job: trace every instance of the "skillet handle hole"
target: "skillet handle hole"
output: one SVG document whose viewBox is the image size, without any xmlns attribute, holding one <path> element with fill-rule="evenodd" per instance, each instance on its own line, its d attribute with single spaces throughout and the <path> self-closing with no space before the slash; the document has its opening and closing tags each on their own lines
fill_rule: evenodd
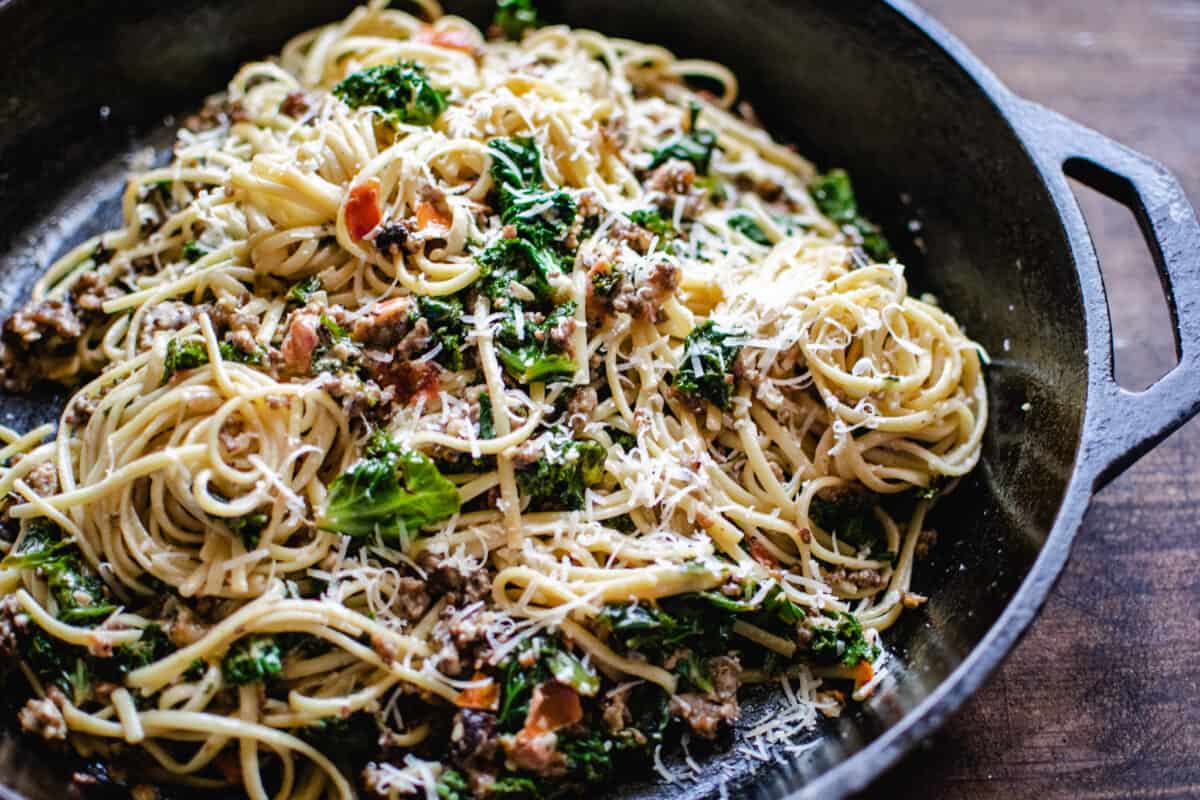
<svg viewBox="0 0 1200 800">
<path fill-rule="evenodd" d="M 1087 159 L 1071 158 L 1064 163 L 1064 172 L 1079 204 L 1096 250 L 1101 270 L 1112 329 L 1114 356 L 1114 376 L 1119 385 L 1129 391 L 1142 392 L 1180 363 L 1175 328 L 1160 272 L 1156 267 L 1137 213 L 1142 206 L 1133 186 L 1128 180 Z"/>
</svg>

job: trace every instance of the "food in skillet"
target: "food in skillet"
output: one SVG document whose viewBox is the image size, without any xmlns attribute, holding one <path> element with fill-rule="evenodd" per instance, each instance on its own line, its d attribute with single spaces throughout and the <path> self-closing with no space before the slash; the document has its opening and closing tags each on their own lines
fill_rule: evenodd
<svg viewBox="0 0 1200 800">
<path fill-rule="evenodd" d="M 504 0 L 491 39 L 425 1 L 425 21 L 376 3 L 290 41 L 279 58 L 250 64 L 179 133 L 170 161 L 129 178 L 122 228 L 83 243 L 47 270 L 28 304 L 4 324 L 0 369 L 9 392 L 51 379 L 76 388 L 59 423 L 22 434 L 5 430 L 0 476 L 9 543 L 1 567 L 4 646 L 32 692 L 19 724 L 143 782 L 241 788 L 248 797 L 546 797 L 611 781 L 617 765 L 664 770 L 661 753 L 735 725 L 740 685 L 779 680 L 798 713 L 743 732 L 746 741 L 786 743 L 875 689 L 888 671 L 878 633 L 924 599 L 909 591 L 914 561 L 931 538 L 924 521 L 933 500 L 976 464 L 987 412 L 979 349 L 936 304 L 912 298 L 882 232 L 862 217 L 846 173 L 822 173 L 760 129 L 725 67 L 587 31 L 540 25 L 531 5 Z M 720 86 L 716 94 L 690 90 L 694 78 Z"/>
</svg>

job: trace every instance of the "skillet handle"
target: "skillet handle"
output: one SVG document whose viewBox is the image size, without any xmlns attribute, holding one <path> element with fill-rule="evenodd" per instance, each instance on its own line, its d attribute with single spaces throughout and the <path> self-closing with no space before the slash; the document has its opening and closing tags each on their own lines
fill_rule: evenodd
<svg viewBox="0 0 1200 800">
<path fill-rule="evenodd" d="M 1090 388 L 1084 442 L 1086 453 L 1080 463 L 1093 464 L 1094 488 L 1098 490 L 1200 410 L 1200 224 L 1177 179 L 1159 163 L 1057 113 L 1024 99 L 1018 118 L 1051 175 L 1063 185 L 1059 196 L 1073 198 L 1063 173 L 1129 208 L 1137 219 L 1160 276 L 1170 313 L 1178 365 L 1143 392 L 1131 392 L 1119 386 L 1114 377 L 1114 355 L 1107 301 L 1101 280 L 1081 280 L 1088 313 L 1089 343 L 1104 342 L 1102 354 L 1089 353 L 1090 361 L 1101 369 L 1102 380 Z M 1092 242 L 1085 234 L 1076 251 L 1090 254 L 1094 271 L 1099 275 Z"/>
</svg>

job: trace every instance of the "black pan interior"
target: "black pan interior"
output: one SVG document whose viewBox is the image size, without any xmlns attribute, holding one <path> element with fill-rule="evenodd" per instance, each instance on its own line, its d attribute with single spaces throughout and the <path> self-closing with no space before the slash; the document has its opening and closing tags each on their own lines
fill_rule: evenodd
<svg viewBox="0 0 1200 800">
<path fill-rule="evenodd" d="M 670 0 L 648 3 L 571 0 L 538 4 L 549 19 L 663 44 L 682 55 L 714 58 L 734 68 L 744 93 L 778 138 L 794 142 L 823 167 L 845 166 L 908 265 L 913 292 L 933 292 L 993 357 L 989 375 L 991 414 L 983 464 L 937 512 L 938 547 L 916 574 L 915 589 L 932 597 L 924 610 L 908 614 L 888 635 L 904 663 L 896 685 L 858 711 L 823 726 L 819 743 L 800 756 L 766 763 L 739 751 L 739 741 L 723 743 L 703 773 L 675 787 L 633 782 L 621 797 L 713 797 L 723 776 L 731 796 L 777 797 L 795 790 L 858 751 L 918 704 L 954 669 L 994 623 L 1039 553 L 1064 495 L 1079 441 L 1086 386 L 1084 327 L 1079 286 L 1059 219 L 1036 169 L 1002 114 L 960 66 L 893 7 L 873 0 L 825 2 Z M 78 240 L 119 222 L 117 199 L 128 155 L 147 146 L 168 147 L 176 120 L 224 85 L 240 62 L 275 51 L 290 35 L 345 14 L 353 5 L 339 0 L 142 0 L 12 1 L 0 5 L 0 67 L 6 79 L 0 115 L 0 302 L 6 314 L 23 298 L 37 272 Z M 69 772 L 62 758 L 8 733 L 0 749 L 0 780 L 33 798 L 61 797 Z M 0 397 L 0 421 L 20 428 L 55 417 L 61 394 L 46 389 L 28 397 Z M 486 25 L 490 2 L 447 2 L 451 10 Z M 772 712 L 775 695 L 752 692 L 745 705 L 750 721 Z M 667 760 L 677 773 L 687 773 L 678 760 Z"/>
</svg>

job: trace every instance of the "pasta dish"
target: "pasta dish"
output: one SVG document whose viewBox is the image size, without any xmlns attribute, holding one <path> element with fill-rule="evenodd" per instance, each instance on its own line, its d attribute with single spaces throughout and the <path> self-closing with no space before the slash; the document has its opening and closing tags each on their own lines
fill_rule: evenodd
<svg viewBox="0 0 1200 800">
<path fill-rule="evenodd" d="M 929 508 L 977 463 L 987 415 L 982 352 L 932 296 L 912 297 L 883 232 L 862 216 L 849 176 L 838 168 L 822 171 L 764 131 L 726 67 L 586 30 L 543 24 L 528 0 L 503 0 L 487 33 L 423 0 L 412 15 L 373 0 L 341 21 L 295 36 L 277 57 L 247 64 L 179 130 L 169 157 L 137 163 L 124 190 L 121 227 L 81 243 L 47 269 L 0 336 L 0 376 L 8 393 L 56 381 L 73 391 L 57 425 L 1 433 L 0 637 L 21 727 L 81 756 L 77 782 L 180 786 L 253 798 L 541 798 L 611 786 L 630 771 L 678 779 L 666 764 L 692 746 L 797 747 L 825 717 L 876 692 L 890 672 L 880 633 L 925 600 L 910 587 L 915 563 L 932 545 Z M 776 682 L 790 703 L 781 717 L 738 727 L 740 686 Z"/>
</svg>

